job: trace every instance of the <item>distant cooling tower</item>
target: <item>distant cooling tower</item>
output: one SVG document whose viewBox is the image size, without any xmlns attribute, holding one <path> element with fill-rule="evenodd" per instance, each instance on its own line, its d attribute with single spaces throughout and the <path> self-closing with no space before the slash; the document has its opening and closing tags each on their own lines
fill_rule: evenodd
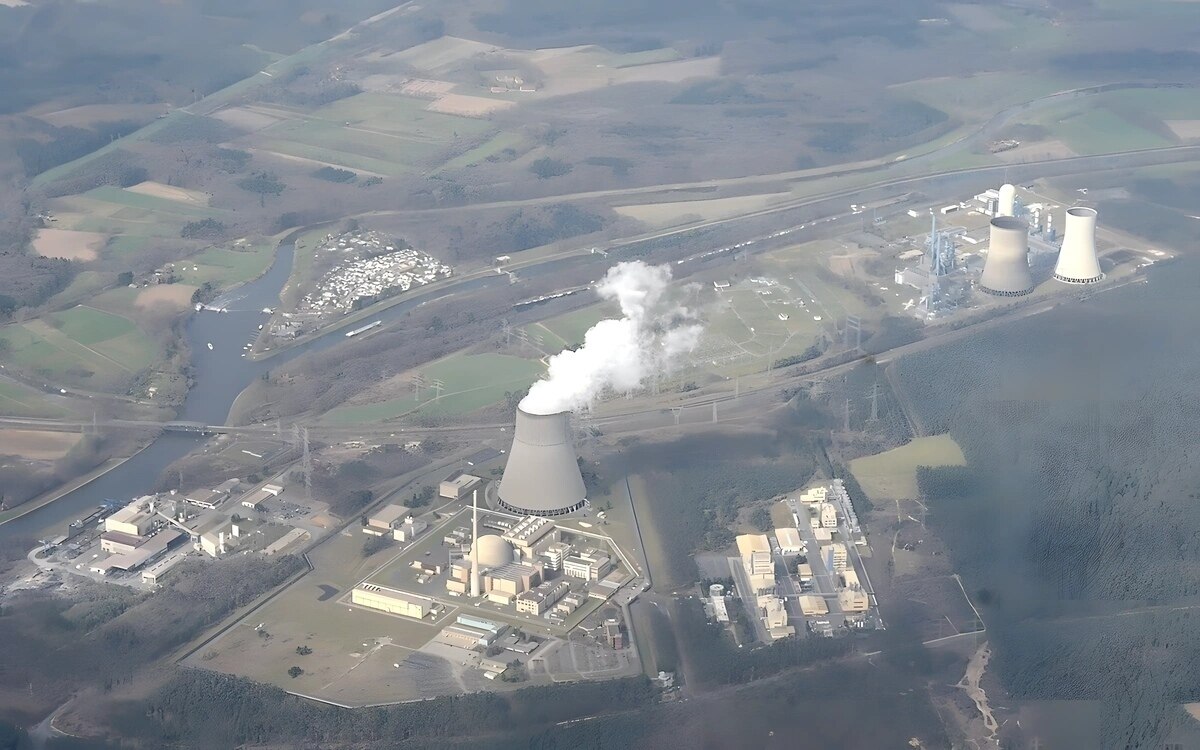
<svg viewBox="0 0 1200 750">
<path fill-rule="evenodd" d="M 555 516 L 570 513 L 582 508 L 585 502 L 586 492 L 574 449 L 568 412 L 544 415 L 529 413 L 518 407 L 513 442 L 498 492 L 500 504 L 509 511 L 536 516 Z"/>
<path fill-rule="evenodd" d="M 1096 210 L 1083 207 L 1073 207 L 1066 211 L 1063 241 L 1053 277 L 1062 282 L 1072 284 L 1090 284 L 1100 281 L 1103 277 L 1098 260 L 1095 246 Z"/>
<path fill-rule="evenodd" d="M 1016 297 L 1029 294 L 1035 286 L 1028 265 L 1028 226 L 1024 221 L 1010 216 L 1002 216 L 993 219 L 990 224 L 990 245 L 979 284 L 981 290 L 991 295 Z"/>
<path fill-rule="evenodd" d="M 999 196 L 997 208 L 997 216 L 1013 216 L 1015 213 L 1016 195 L 1016 189 L 1014 185 L 1010 184 L 1003 184 L 999 190 Z"/>
</svg>

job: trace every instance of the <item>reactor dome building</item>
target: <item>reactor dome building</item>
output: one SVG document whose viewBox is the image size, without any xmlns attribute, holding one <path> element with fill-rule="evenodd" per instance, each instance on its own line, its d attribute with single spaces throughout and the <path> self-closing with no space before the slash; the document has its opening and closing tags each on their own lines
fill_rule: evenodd
<svg viewBox="0 0 1200 750">
<path fill-rule="evenodd" d="M 564 515 L 581 509 L 586 503 L 586 492 L 572 439 L 569 412 L 535 414 L 518 406 L 512 447 L 498 490 L 499 504 L 507 510 L 525 515 L 542 516 Z"/>
<path fill-rule="evenodd" d="M 1017 196 L 1015 186 L 1011 184 L 1003 184 L 999 190 L 999 195 L 996 216 L 1014 216 L 1016 209 L 1016 200 Z"/>
<path fill-rule="evenodd" d="M 998 216 L 990 221 L 990 237 L 989 250 L 979 282 L 980 290 L 990 295 L 1013 297 L 1026 295 L 1033 291 L 1034 284 L 1028 263 L 1028 226 L 1025 221 L 1011 216 Z"/>
<path fill-rule="evenodd" d="M 512 563 L 514 559 L 512 547 L 499 536 L 492 534 L 480 536 L 477 543 L 473 543 L 470 554 L 471 559 L 477 561 L 480 568 L 494 569 Z"/>
<path fill-rule="evenodd" d="M 1070 284 L 1091 284 L 1102 280 L 1104 275 L 1100 267 L 1096 251 L 1095 236 L 1097 213 L 1095 209 L 1084 207 L 1073 207 L 1066 210 L 1064 236 L 1053 276 L 1058 281 Z"/>
</svg>

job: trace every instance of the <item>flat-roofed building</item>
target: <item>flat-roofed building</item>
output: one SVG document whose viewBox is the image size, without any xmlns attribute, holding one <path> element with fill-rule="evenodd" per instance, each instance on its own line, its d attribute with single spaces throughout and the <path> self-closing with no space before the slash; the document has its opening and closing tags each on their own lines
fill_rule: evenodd
<svg viewBox="0 0 1200 750">
<path fill-rule="evenodd" d="M 175 567 L 187 558 L 187 554 L 179 554 L 163 558 L 144 569 L 141 574 L 142 582 L 152 585 L 156 585 L 162 582 L 163 578 Z"/>
<path fill-rule="evenodd" d="M 800 502 L 809 504 L 825 502 L 827 498 L 828 489 L 825 485 L 805 490 L 800 496 Z"/>
<path fill-rule="evenodd" d="M 459 614 L 456 618 L 456 623 L 465 626 L 487 631 L 494 634 L 502 634 L 508 627 L 507 625 L 471 615 L 467 614 Z"/>
<path fill-rule="evenodd" d="M 127 571 L 131 571 L 139 569 L 145 565 L 156 560 L 169 549 L 177 546 L 188 537 L 177 529 L 171 528 L 160 531 L 148 539 L 134 550 L 110 557 L 107 561 L 111 567 Z"/>
<path fill-rule="evenodd" d="M 539 568 L 518 563 L 509 563 L 489 570 L 483 574 L 483 587 L 485 592 L 490 593 L 494 591 L 515 596 L 536 586 L 541 582 L 541 572 Z"/>
<path fill-rule="evenodd" d="M 293 544 L 311 537 L 310 533 L 304 529 L 296 527 L 288 531 L 285 535 L 268 545 L 263 551 L 264 555 L 271 556 L 278 554 Z"/>
<path fill-rule="evenodd" d="M 144 536 L 149 530 L 153 523 L 154 514 L 149 511 L 149 507 L 153 500 L 149 497 L 143 497 L 134 501 L 104 519 L 104 531 L 121 533 L 130 536 Z"/>
<path fill-rule="evenodd" d="M 776 528 L 774 534 L 781 553 L 786 556 L 798 555 L 804 552 L 805 546 L 798 529 L 791 527 Z"/>
<path fill-rule="evenodd" d="M 132 535 L 117 531 L 107 531 L 101 534 L 101 551 L 118 555 L 130 553 L 147 541 L 145 537 L 138 535 Z"/>
<path fill-rule="evenodd" d="M 196 528 L 192 533 L 198 537 L 200 550 L 213 557 L 220 557 L 237 544 L 240 538 L 240 526 L 230 518 L 214 518 Z"/>
<path fill-rule="evenodd" d="M 832 530 L 823 528 L 815 528 L 813 531 L 813 535 L 817 542 L 823 546 L 829 544 L 832 540 Z"/>
<path fill-rule="evenodd" d="M 838 525 L 838 520 L 836 508 L 832 503 L 825 502 L 820 504 L 819 509 L 819 513 L 820 527 L 828 529 L 836 529 Z"/>
<path fill-rule="evenodd" d="M 869 610 L 869 602 L 867 594 L 859 588 L 846 588 L 838 592 L 838 599 L 839 605 L 844 612 L 851 613 L 861 613 Z"/>
<path fill-rule="evenodd" d="M 240 503 L 243 507 L 257 510 L 261 508 L 262 504 L 268 500 L 279 497 L 283 491 L 282 485 L 268 483 L 247 493 L 241 498 Z"/>
<path fill-rule="evenodd" d="M 544 582 L 516 597 L 516 607 L 518 612 L 536 616 L 540 616 L 558 602 L 569 590 L 569 583 L 563 580 Z"/>
<path fill-rule="evenodd" d="M 763 534 L 746 534 L 737 536 L 736 540 L 743 567 L 749 580 L 753 595 L 771 594 L 775 592 L 774 562 L 771 552 L 768 537 Z"/>
<path fill-rule="evenodd" d="M 847 568 L 847 547 L 842 543 L 838 542 L 834 542 L 823 549 L 826 567 L 833 573 L 843 573 Z"/>
<path fill-rule="evenodd" d="M 207 509 L 214 509 L 224 501 L 228 496 L 226 493 L 217 489 L 197 489 L 183 495 L 184 501 L 195 506 Z"/>
<path fill-rule="evenodd" d="M 558 541 L 559 533 L 553 521 L 547 518 L 538 516 L 527 516 L 506 532 L 502 538 L 520 552 L 523 558 L 530 558 L 535 552 L 537 547 L 542 544 Z"/>
<path fill-rule="evenodd" d="M 551 570 L 556 571 L 561 571 L 563 566 L 563 562 L 572 551 L 572 546 L 564 542 L 555 542 L 548 545 L 542 550 L 541 555 L 546 562 L 546 567 Z"/>
<path fill-rule="evenodd" d="M 393 614 L 397 614 L 415 619 L 424 619 L 432 610 L 433 599 L 370 583 L 361 583 L 352 590 L 351 603 Z"/>
<path fill-rule="evenodd" d="M 498 634 L 469 626 L 457 624 L 452 624 L 445 627 L 441 632 L 441 641 L 467 649 L 474 649 L 480 647 L 487 647 L 493 644 L 498 638 Z"/>
<path fill-rule="evenodd" d="M 801 583 L 806 583 L 811 581 L 813 577 L 813 573 L 811 564 L 807 563 L 801 563 L 797 565 L 797 575 Z"/>
<path fill-rule="evenodd" d="M 462 473 L 439 483 L 439 497 L 455 500 L 462 499 L 481 486 L 483 480 L 479 477 L 466 473 Z"/>
<path fill-rule="evenodd" d="M 612 567 L 611 559 L 607 554 L 595 549 L 590 549 L 579 553 L 570 555 L 563 560 L 563 571 L 565 575 L 586 581 L 597 581 L 606 575 Z"/>
<path fill-rule="evenodd" d="M 773 639 L 794 635 L 794 628 L 788 624 L 788 614 L 783 599 L 775 597 L 770 597 L 763 603 L 762 610 L 765 627 Z"/>
<path fill-rule="evenodd" d="M 410 542 L 414 540 L 428 529 L 429 524 L 422 520 L 414 518 L 410 516 L 401 523 L 393 528 L 393 537 L 396 541 L 405 542 Z"/>
<path fill-rule="evenodd" d="M 390 504 L 368 518 L 368 522 L 362 529 L 364 533 L 376 536 L 392 535 L 395 528 L 400 525 L 411 512 L 406 506 L 395 504 Z"/>
</svg>

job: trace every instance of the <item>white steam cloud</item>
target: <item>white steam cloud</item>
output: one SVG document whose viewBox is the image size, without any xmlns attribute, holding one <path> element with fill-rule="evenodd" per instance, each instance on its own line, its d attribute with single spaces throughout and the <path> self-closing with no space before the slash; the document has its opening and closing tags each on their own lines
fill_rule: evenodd
<svg viewBox="0 0 1200 750">
<path fill-rule="evenodd" d="M 603 300 L 616 300 L 621 310 L 622 318 L 602 320 L 586 332 L 582 346 L 574 350 L 565 350 L 550 358 L 546 378 L 534 384 L 520 404 L 521 410 L 535 414 L 551 414 L 582 409 L 594 403 L 606 390 L 626 392 L 642 387 L 651 375 L 667 371 L 678 356 L 694 349 L 703 329 L 692 310 L 667 298 L 672 273 L 668 265 L 652 266 L 641 261 L 621 262 L 610 269 L 596 287 Z"/>
</svg>

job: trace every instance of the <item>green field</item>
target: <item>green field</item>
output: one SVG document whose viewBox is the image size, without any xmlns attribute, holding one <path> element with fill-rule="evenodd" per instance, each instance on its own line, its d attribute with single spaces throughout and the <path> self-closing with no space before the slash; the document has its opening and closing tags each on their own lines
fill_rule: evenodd
<svg viewBox="0 0 1200 750">
<path fill-rule="evenodd" d="M 501 132 L 483 143 L 446 162 L 437 171 L 441 171 L 465 168 L 479 163 L 509 148 L 516 148 L 524 141 L 519 133 Z"/>
<path fill-rule="evenodd" d="M 56 418 L 65 415 L 68 411 L 55 405 L 48 403 L 43 395 L 36 390 L 17 383 L 5 380 L 0 380 L 0 414 L 5 416 L 22 417 L 35 417 Z"/>
<path fill-rule="evenodd" d="M 1175 145 L 1175 141 L 1133 122 L 1107 106 L 1092 106 L 1081 109 L 1055 109 L 1038 118 L 1037 123 L 1048 129 L 1052 135 L 1067 144 L 1075 153 L 1083 155 L 1107 153 L 1135 149 L 1154 148 Z"/>
<path fill-rule="evenodd" d="M 1017 72 L 991 72 L 968 77 L 944 77 L 920 80 L 892 86 L 890 90 L 955 115 L 975 120 L 983 119 L 1002 109 L 1070 88 L 1074 85 L 1064 79 L 1028 75 Z"/>
<path fill-rule="evenodd" d="M 232 247 L 211 247 L 185 260 L 176 263 L 176 275 L 180 283 L 198 285 L 208 282 L 220 289 L 231 285 L 248 281 L 262 274 L 270 265 L 273 259 L 275 246 L 271 244 L 248 244 Z"/>
<path fill-rule="evenodd" d="M 615 305 L 610 303 L 598 303 L 582 309 L 567 313 L 524 327 L 532 337 L 542 336 L 542 349 L 552 355 L 566 348 L 573 348 L 583 343 L 585 333 L 600 320 L 618 317 L 620 312 Z"/>
<path fill-rule="evenodd" d="M 545 370 L 541 362 L 502 354 L 457 354 L 426 366 L 420 371 L 427 385 L 422 389 L 420 402 L 411 395 L 370 404 L 340 406 L 323 415 L 322 422 L 333 425 L 351 425 L 385 421 L 415 412 L 438 415 L 455 415 L 467 413 L 503 400 L 505 393 L 521 390 L 533 383 Z M 434 401 L 434 394 L 431 384 L 436 379 L 444 382 L 441 398 Z"/>
<path fill-rule="evenodd" d="M 673 48 L 666 47 L 639 52 L 619 54 L 614 56 L 610 63 L 613 68 L 624 68 L 656 63 L 669 62 L 682 59 L 683 55 Z"/>
<path fill-rule="evenodd" d="M 111 314 L 91 307 L 80 306 L 50 316 L 51 323 L 69 337 L 85 345 L 94 345 L 126 334 L 136 330 L 133 322 L 126 318 Z"/>
<path fill-rule="evenodd" d="M 93 388 L 119 387 L 138 371 L 152 364 L 157 353 L 152 343 L 129 319 L 88 306 L 80 306 L 36 320 L 7 326 L 0 331 L 0 339 L 6 342 L 9 361 L 21 369 L 45 377 Z"/>
<path fill-rule="evenodd" d="M 403 137 L 410 140 L 445 145 L 463 137 L 478 136 L 493 128 L 486 121 L 447 114 L 427 111 L 428 101 L 396 95 L 373 93 L 362 93 L 333 103 L 315 111 L 312 116 L 340 127 L 344 124 Z M 361 131 L 350 131 L 355 134 Z"/>
<path fill-rule="evenodd" d="M 877 455 L 855 459 L 850 462 L 850 470 L 868 496 L 874 501 L 906 499 L 915 499 L 919 497 L 916 475 L 919 466 L 964 466 L 966 462 L 960 448 L 950 435 L 946 434 L 915 439 L 903 446 Z"/>
</svg>

